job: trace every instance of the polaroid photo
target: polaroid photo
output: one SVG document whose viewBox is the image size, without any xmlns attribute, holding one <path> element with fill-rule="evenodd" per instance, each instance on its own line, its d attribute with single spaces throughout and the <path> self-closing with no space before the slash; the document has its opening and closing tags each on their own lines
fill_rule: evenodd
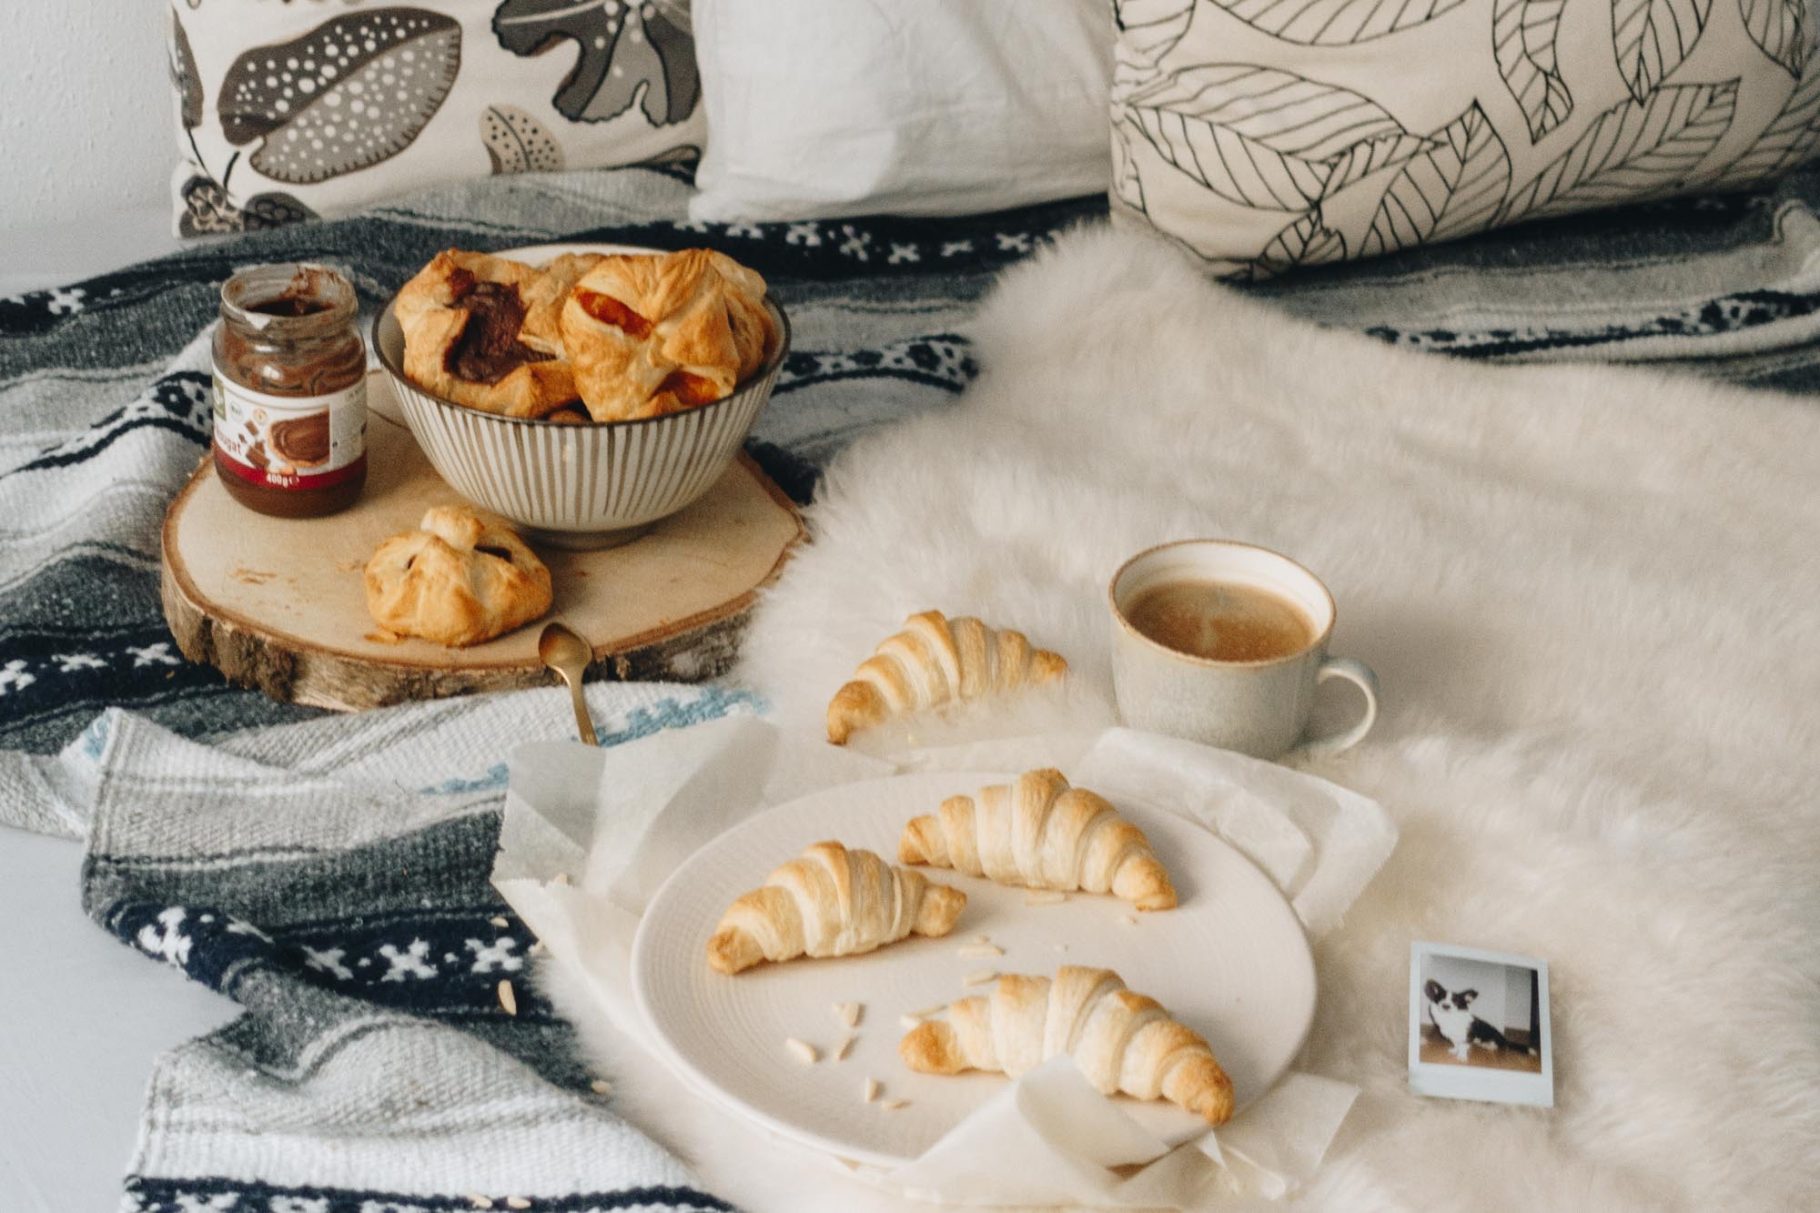
<svg viewBox="0 0 1820 1213">
<path fill-rule="evenodd" d="M 1553 1107 L 1554 1100 L 1547 962 L 1530 957 L 1417 941 L 1411 951 L 1408 1059 L 1411 1088 L 1422 1095 Z"/>
</svg>

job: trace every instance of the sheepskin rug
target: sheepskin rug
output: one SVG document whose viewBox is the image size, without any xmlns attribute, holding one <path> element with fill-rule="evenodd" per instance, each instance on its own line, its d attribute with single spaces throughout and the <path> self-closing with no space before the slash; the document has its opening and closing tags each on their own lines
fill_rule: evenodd
<svg viewBox="0 0 1820 1213">
<path fill-rule="evenodd" d="M 1300 1067 L 1363 1088 L 1324 1166 L 1287 1208 L 1367 1210 L 1794 1210 L 1820 1195 L 1820 403 L 1625 368 L 1488 367 L 1398 351 L 1357 335 L 1314 328 L 1200 278 L 1163 245 L 1101 228 L 1080 230 L 1009 274 L 985 303 L 973 333 L 985 374 L 953 408 L 866 439 L 837 459 L 810 514 L 814 537 L 764 603 L 746 643 L 742 678 L 770 698 L 784 723 L 817 730 L 829 694 L 908 612 L 932 606 L 1018 628 L 1071 658 L 1085 714 L 1110 700 L 1106 582 L 1126 555 L 1188 535 L 1241 537 L 1296 556 L 1329 583 L 1340 607 L 1332 651 L 1365 659 L 1381 676 L 1385 710 L 1363 746 L 1307 768 L 1378 799 L 1400 824 L 1400 846 L 1341 926 L 1318 941 L 1319 1012 Z M 1536 954 L 1551 961 L 1557 1107 L 1544 1111 L 1414 1097 L 1406 1083 L 1408 951 L 1413 938 Z M 711 1130 L 674 1123 L 662 1135 L 714 1174 L 735 1174 Z M 728 1197 L 783 1209 L 778 1175 Z"/>
</svg>

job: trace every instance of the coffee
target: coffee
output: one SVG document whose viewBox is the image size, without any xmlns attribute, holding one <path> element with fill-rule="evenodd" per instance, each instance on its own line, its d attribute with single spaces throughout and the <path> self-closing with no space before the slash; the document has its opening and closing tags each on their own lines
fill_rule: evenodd
<svg viewBox="0 0 1820 1213">
<path fill-rule="evenodd" d="M 1310 647 L 1317 638 L 1313 624 L 1297 606 L 1283 597 L 1250 585 L 1204 580 L 1179 580 L 1153 586 L 1140 592 L 1123 612 L 1133 627 L 1151 640 L 1175 651 L 1210 660 L 1230 662 L 1258 662 L 1290 657 Z"/>
</svg>

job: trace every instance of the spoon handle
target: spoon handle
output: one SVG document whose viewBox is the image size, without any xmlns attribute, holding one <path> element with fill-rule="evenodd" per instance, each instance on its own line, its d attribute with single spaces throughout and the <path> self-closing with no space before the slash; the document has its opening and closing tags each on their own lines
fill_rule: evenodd
<svg viewBox="0 0 1820 1213">
<path fill-rule="evenodd" d="M 583 695 L 582 682 L 578 672 L 574 674 L 563 670 L 563 676 L 569 687 L 577 726 L 582 742 L 588 745 L 598 746 L 599 742 Z"/>
</svg>

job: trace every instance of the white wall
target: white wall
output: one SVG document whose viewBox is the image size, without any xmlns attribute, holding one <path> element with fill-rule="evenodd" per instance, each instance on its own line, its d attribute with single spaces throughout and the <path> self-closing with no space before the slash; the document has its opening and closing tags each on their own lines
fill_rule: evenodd
<svg viewBox="0 0 1820 1213">
<path fill-rule="evenodd" d="M 39 228 L 129 211 L 142 212 L 163 207 L 176 154 L 175 129 L 165 50 L 169 13 L 166 0 L 0 0 L 7 47 L 5 70 L 0 71 L 0 146 L 7 170 L 0 174 L 0 229 Z"/>
</svg>

